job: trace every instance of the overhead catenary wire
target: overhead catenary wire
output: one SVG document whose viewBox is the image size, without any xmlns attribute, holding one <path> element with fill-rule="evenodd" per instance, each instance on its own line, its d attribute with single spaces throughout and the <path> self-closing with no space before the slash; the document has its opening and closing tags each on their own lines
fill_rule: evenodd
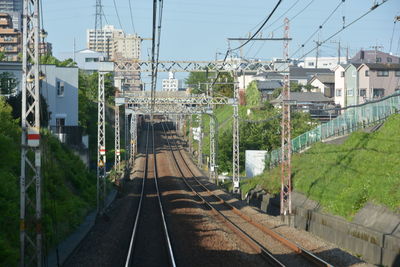
<svg viewBox="0 0 400 267">
<path fill-rule="evenodd" d="M 113 0 L 114 8 L 116 13 L 120 28 L 123 30 L 122 24 L 120 18 L 118 10 L 116 3 L 116 2 L 117 1 Z"/>
<path fill-rule="evenodd" d="M 132 28 L 132 29 L 134 33 L 136 32 L 134 24 L 133 16 L 132 5 L 131 0 L 128 0 L 129 5 L 130 17 Z"/>
<path fill-rule="evenodd" d="M 336 36 L 340 33 L 348 28 L 357 22 L 382 5 L 389 1 L 390 0 L 382 0 L 382 2 L 381 3 L 377 3 L 374 5 L 367 11 L 349 23 L 350 24 L 345 25 L 341 28 L 332 34 L 327 38 L 320 42 L 314 47 L 304 54 L 298 58 L 297 57 L 298 60 L 302 59 L 317 49 L 322 45 L 324 44 Z M 281 72 L 286 71 L 289 67 L 290 66 L 286 66 L 285 68 L 281 70 L 277 70 L 276 72 Z M 293 58 L 293 54 L 289 57 L 289 58 Z"/>
</svg>

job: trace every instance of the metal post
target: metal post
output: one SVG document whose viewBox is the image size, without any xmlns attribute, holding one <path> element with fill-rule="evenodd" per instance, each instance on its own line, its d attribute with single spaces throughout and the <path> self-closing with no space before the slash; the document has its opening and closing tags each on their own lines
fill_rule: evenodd
<svg viewBox="0 0 400 267">
<path fill-rule="evenodd" d="M 105 105 L 104 84 L 105 72 L 99 72 L 98 89 L 98 153 L 97 176 L 97 212 L 101 214 L 103 211 L 106 192 L 106 159 L 105 136 Z"/>
<path fill-rule="evenodd" d="M 137 135 L 137 115 L 134 113 L 132 113 L 131 118 L 131 123 L 130 132 L 131 140 L 130 145 L 131 143 L 130 154 L 130 163 L 133 168 L 133 166 L 136 153 Z"/>
<path fill-rule="evenodd" d="M 190 115 L 189 120 L 189 152 L 192 157 L 193 155 L 192 144 L 193 136 L 192 125 L 193 119 L 193 115 Z"/>
<path fill-rule="evenodd" d="M 22 130 L 21 141 L 21 166 L 20 189 L 20 266 L 33 265 L 42 266 L 42 227 L 41 223 L 42 217 L 41 194 L 42 181 L 41 172 L 40 124 L 40 99 L 39 74 L 39 0 L 24 0 L 23 5 L 23 46 L 22 79 L 22 100 L 21 123 Z"/>
<path fill-rule="evenodd" d="M 290 91 L 289 74 L 287 71 L 284 75 L 284 84 L 282 102 L 282 124 L 281 122 L 282 132 L 281 142 L 282 155 L 281 162 L 282 160 L 281 169 L 281 192 L 280 199 L 281 197 L 280 213 L 284 221 L 289 217 L 285 217 L 292 214 L 291 201 L 291 125 L 290 102 Z M 289 46 L 288 40 L 284 40 L 284 56 L 285 62 L 288 62 Z M 285 18 L 284 35 L 285 39 L 289 37 L 289 20 Z"/>
<path fill-rule="evenodd" d="M 120 109 L 119 105 L 116 105 L 115 108 L 115 169 L 118 174 L 120 171 L 120 160 L 121 162 L 120 153 Z"/>
<path fill-rule="evenodd" d="M 233 189 L 234 193 L 240 193 L 239 160 L 239 111 L 238 113 L 239 105 L 239 90 L 237 78 L 237 73 L 233 71 L 234 83 L 234 93 L 233 116 L 233 156 Z"/>
<path fill-rule="evenodd" d="M 199 168 L 202 168 L 203 162 L 203 153 L 202 149 L 203 141 L 203 121 L 202 114 L 200 114 L 199 117 L 199 134 L 198 151 L 198 164 Z"/>
<path fill-rule="evenodd" d="M 210 180 L 216 182 L 214 183 L 218 184 L 216 166 L 216 152 L 217 154 L 216 147 L 216 130 L 217 130 L 216 126 L 217 120 L 216 122 L 216 117 L 212 114 L 211 113 L 210 122 Z"/>
<path fill-rule="evenodd" d="M 128 110 L 125 105 L 125 109 L 124 126 L 124 134 L 125 150 L 125 154 L 124 158 L 127 169 L 129 167 L 128 156 L 129 150 L 130 148 L 128 136 L 129 132 L 129 117 Z"/>
</svg>

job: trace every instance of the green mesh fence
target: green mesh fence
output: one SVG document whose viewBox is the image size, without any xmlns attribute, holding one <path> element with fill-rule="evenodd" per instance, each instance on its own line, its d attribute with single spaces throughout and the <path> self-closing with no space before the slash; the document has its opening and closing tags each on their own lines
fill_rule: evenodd
<svg viewBox="0 0 400 267">
<path fill-rule="evenodd" d="M 331 137 L 344 135 L 378 122 L 397 112 L 400 108 L 400 91 L 394 94 L 378 100 L 347 108 L 342 114 L 326 123 L 320 125 L 314 129 L 303 134 L 293 139 L 292 140 L 292 152 L 295 153 L 299 152 L 307 148 L 317 142 L 325 140 Z M 281 160 L 281 148 L 271 151 L 267 159 L 269 161 L 271 166 L 277 165 Z"/>
</svg>

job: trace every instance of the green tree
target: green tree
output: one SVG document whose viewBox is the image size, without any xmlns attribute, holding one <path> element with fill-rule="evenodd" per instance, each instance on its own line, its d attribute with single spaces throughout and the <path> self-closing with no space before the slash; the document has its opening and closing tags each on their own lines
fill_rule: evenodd
<svg viewBox="0 0 400 267">
<path fill-rule="evenodd" d="M 0 61 L 5 61 L 6 60 L 6 56 L 5 56 L 4 52 L 0 52 Z"/>
<path fill-rule="evenodd" d="M 211 75 L 207 72 L 191 72 L 188 77 L 185 81 L 188 86 L 193 94 L 199 94 L 206 93 L 207 87 L 206 83 L 209 83 L 208 88 L 210 88 L 212 83 L 215 79 L 210 79 Z M 215 84 L 213 89 L 214 95 L 218 96 L 233 97 L 233 77 L 229 73 L 225 72 L 221 72 L 218 77 L 218 79 Z"/>
<path fill-rule="evenodd" d="M 253 107 L 257 107 L 261 105 L 261 94 L 257 86 L 257 85 L 256 81 L 254 81 L 250 83 L 246 89 L 246 105 L 249 106 Z"/>
<path fill-rule="evenodd" d="M 77 64 L 70 58 L 63 61 L 61 61 L 49 53 L 46 54 L 41 56 L 40 59 L 40 64 L 57 65 L 55 66 L 62 67 L 75 67 Z"/>
<path fill-rule="evenodd" d="M 0 73 L 0 94 L 7 95 L 9 95 L 15 93 L 17 88 L 18 82 L 14 74 L 12 73 L 6 72 L 2 72 L 4 73 Z"/>
</svg>

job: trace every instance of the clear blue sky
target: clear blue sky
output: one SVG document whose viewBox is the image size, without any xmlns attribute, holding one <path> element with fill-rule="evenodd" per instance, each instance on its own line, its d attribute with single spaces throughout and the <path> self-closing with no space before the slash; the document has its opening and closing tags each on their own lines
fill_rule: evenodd
<svg viewBox="0 0 400 267">
<path fill-rule="evenodd" d="M 227 37 L 245 37 L 249 31 L 254 32 L 258 23 L 264 20 L 277 1 L 255 0 L 244 1 L 234 0 L 204 0 L 200 1 L 186 0 L 169 0 L 164 2 L 164 11 L 160 55 L 160 60 L 211 60 L 215 58 L 216 52 L 225 52 L 227 48 Z M 77 49 L 86 48 L 86 28 L 94 28 L 95 0 L 42 0 L 43 6 L 44 27 L 49 32 L 48 41 L 52 43 L 55 56 L 59 56 L 62 52 L 72 52 L 75 37 Z M 335 38 L 336 42 L 339 38 L 344 46 L 350 46 L 350 56 L 361 48 L 368 49 L 374 45 L 382 45 L 385 51 L 389 51 L 395 16 L 400 14 L 400 0 L 388 0 L 385 4 L 378 8 Z M 311 1 L 311 5 L 307 9 L 291 22 L 291 36 L 293 40 L 289 46 L 292 52 L 298 48 L 317 28 L 342 0 L 284 0 L 270 22 L 276 21 L 293 4 L 297 3 L 285 16 L 291 18 Z M 324 39 L 342 27 L 342 18 L 344 15 L 347 24 L 368 10 L 375 1 L 371 0 L 346 0 L 326 24 L 320 32 L 320 40 Z M 131 0 L 133 11 L 133 20 L 136 31 L 141 37 L 150 37 L 152 32 L 152 0 Z M 282 56 L 282 42 L 256 43 L 245 46 L 243 54 L 249 57 L 254 57 L 265 59 Z M 116 0 L 123 30 L 129 33 L 133 32 L 129 10 L 129 0 Z M 108 23 L 120 28 L 114 7 L 113 0 L 102 0 Z M 321 52 L 322 56 L 337 56 L 337 43 L 328 43 L 322 46 Z M 393 54 L 399 54 L 400 21 L 396 24 L 392 45 Z M 263 36 L 267 37 L 271 32 L 282 24 L 284 16 L 279 21 L 263 30 Z M 143 59 L 147 59 L 147 51 L 152 43 L 148 41 L 144 41 L 142 55 Z M 317 34 L 298 55 L 311 49 L 315 44 L 312 40 L 318 40 Z M 279 29 L 274 32 L 275 37 L 282 36 L 283 29 Z M 238 43 L 232 43 L 231 47 L 236 47 Z"/>
</svg>

